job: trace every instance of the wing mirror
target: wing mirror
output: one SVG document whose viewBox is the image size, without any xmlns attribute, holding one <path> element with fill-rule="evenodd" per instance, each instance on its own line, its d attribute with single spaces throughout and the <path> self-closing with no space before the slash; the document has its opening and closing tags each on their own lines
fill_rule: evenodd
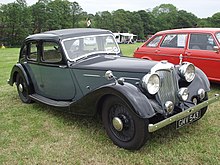
<svg viewBox="0 0 220 165">
<path fill-rule="evenodd" d="M 213 50 L 214 52 L 219 53 L 220 49 L 218 46 L 213 46 Z"/>
</svg>

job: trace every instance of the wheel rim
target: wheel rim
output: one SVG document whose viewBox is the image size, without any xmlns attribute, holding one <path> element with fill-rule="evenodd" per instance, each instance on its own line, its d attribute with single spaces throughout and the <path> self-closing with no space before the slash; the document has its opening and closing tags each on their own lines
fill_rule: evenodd
<svg viewBox="0 0 220 165">
<path fill-rule="evenodd" d="M 113 127 L 118 131 L 122 131 L 123 129 L 123 121 L 118 117 L 114 117 L 112 121 Z"/>
<path fill-rule="evenodd" d="M 22 93 L 24 90 L 23 91 L 23 86 L 24 85 L 20 84 L 18 86 L 19 91 Z"/>
<path fill-rule="evenodd" d="M 112 132 L 115 136 L 117 138 L 121 141 L 122 141 L 126 142 L 131 140 L 134 136 L 135 133 L 134 122 L 131 116 L 128 111 L 128 108 L 123 105 L 115 104 L 110 109 L 109 118 L 110 128 Z"/>
<path fill-rule="evenodd" d="M 19 77 L 18 84 L 18 90 L 20 97 L 24 100 L 26 100 L 28 95 L 27 85 L 26 84 L 22 77 Z"/>
</svg>

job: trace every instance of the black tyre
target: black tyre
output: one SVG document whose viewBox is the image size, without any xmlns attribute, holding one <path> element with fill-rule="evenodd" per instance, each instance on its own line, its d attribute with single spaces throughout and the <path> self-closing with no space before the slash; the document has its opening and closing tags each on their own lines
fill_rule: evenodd
<svg viewBox="0 0 220 165">
<path fill-rule="evenodd" d="M 208 106 L 201 109 L 201 119 L 203 117 L 206 112 L 208 108 Z M 204 99 L 198 103 L 200 103 L 203 102 L 207 100 L 208 100 L 208 96 L 206 92 Z"/>
<path fill-rule="evenodd" d="M 146 118 L 145 120 L 138 117 L 124 101 L 119 98 L 114 96 L 110 96 L 105 100 L 102 111 L 102 118 L 104 126 L 109 137 L 110 137 L 114 144 L 120 147 L 130 150 L 136 150 L 143 146 L 145 142 L 149 135 L 148 130 L 148 121 Z"/>
<path fill-rule="evenodd" d="M 16 81 L 17 90 L 20 98 L 22 102 L 27 103 L 32 103 L 32 101 L 29 96 L 29 93 L 27 84 L 25 78 L 24 79 L 23 75 L 17 74 Z"/>
</svg>

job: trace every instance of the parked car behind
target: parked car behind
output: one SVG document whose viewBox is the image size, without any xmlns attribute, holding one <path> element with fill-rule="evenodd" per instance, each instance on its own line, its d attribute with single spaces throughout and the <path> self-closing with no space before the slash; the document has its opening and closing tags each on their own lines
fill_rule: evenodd
<svg viewBox="0 0 220 165">
<path fill-rule="evenodd" d="M 166 60 L 177 65 L 182 57 L 182 61 L 192 62 L 193 64 L 203 70 L 208 77 L 210 81 L 220 82 L 220 28 L 186 28 L 184 29 L 178 29 L 161 31 L 157 33 L 147 41 L 134 52 L 134 57 L 146 59 L 159 61 Z"/>
<path fill-rule="evenodd" d="M 30 103 L 34 101 L 58 108 L 76 114 L 93 116 L 99 114 L 108 135 L 117 146 L 132 150 L 139 149 L 149 137 L 149 133 L 157 130 L 165 126 L 176 122 L 177 128 L 196 121 L 200 119 L 206 112 L 208 105 L 216 101 L 220 97 L 217 95 L 209 99 L 207 93 L 210 89 L 209 81 L 203 72 L 191 63 L 186 62 L 176 66 L 165 61 L 159 62 L 133 58 L 122 57 L 120 49 L 112 33 L 108 30 L 94 29 L 89 28 L 87 29 L 69 29 L 50 31 L 32 35 L 27 37 L 22 45 L 18 62 L 12 69 L 8 83 L 11 85 L 16 84 L 18 93 L 21 100 L 25 103 Z"/>
</svg>

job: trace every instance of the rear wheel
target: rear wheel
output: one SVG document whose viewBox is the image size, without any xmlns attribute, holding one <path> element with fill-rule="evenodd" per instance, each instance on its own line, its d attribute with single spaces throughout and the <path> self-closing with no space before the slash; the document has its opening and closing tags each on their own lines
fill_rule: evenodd
<svg viewBox="0 0 220 165">
<path fill-rule="evenodd" d="M 17 90 L 20 98 L 22 102 L 27 103 L 31 103 L 32 101 L 29 96 L 29 93 L 27 84 L 25 78 L 24 79 L 23 75 L 19 74 L 17 74 L 16 81 Z"/>
<path fill-rule="evenodd" d="M 120 147 L 131 150 L 135 150 L 138 149 L 144 145 L 145 141 L 149 134 L 148 135 L 148 130 L 147 128 L 148 124 L 148 120 L 140 118 L 139 118 L 125 102 L 119 98 L 114 96 L 109 96 L 105 101 L 103 107 L 102 114 L 102 118 L 104 126 L 108 135 L 111 139 L 113 143 Z"/>
</svg>

